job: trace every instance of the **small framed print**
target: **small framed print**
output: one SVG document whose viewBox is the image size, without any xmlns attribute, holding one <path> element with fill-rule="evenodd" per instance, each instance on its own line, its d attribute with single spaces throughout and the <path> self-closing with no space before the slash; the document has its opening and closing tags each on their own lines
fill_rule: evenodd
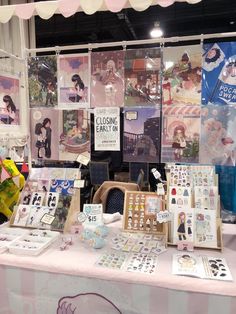
<svg viewBox="0 0 236 314">
<path fill-rule="evenodd" d="M 161 233 L 161 234 L 166 232 L 166 223 L 162 224 L 157 221 L 157 214 L 165 209 L 163 196 L 160 196 L 155 193 L 151 192 L 141 192 L 143 191 L 135 192 L 127 191 L 125 194 L 124 210 L 123 227 L 124 231 L 155 233 Z"/>
</svg>

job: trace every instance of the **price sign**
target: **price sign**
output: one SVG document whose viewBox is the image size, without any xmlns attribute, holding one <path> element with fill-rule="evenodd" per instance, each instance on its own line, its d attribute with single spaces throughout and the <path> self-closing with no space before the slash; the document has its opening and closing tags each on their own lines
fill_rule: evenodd
<svg viewBox="0 0 236 314">
<path fill-rule="evenodd" d="M 87 217 L 85 221 L 83 223 L 84 228 L 95 228 L 98 226 L 103 225 L 103 209 L 102 204 L 84 204 L 83 208 L 83 212 L 86 216 Z"/>
</svg>

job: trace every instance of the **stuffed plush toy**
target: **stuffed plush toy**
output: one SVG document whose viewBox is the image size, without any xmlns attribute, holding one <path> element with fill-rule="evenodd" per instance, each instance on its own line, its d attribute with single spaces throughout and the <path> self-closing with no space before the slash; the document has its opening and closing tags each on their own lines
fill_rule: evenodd
<svg viewBox="0 0 236 314">
<path fill-rule="evenodd" d="M 108 235 L 109 231 L 108 227 L 107 227 L 103 225 L 99 225 L 101 226 L 97 226 L 95 230 L 88 229 L 84 229 L 81 234 L 81 240 L 84 241 L 88 241 L 89 245 L 93 247 L 95 249 L 99 249 L 104 247 L 106 243 L 105 238 Z"/>
</svg>

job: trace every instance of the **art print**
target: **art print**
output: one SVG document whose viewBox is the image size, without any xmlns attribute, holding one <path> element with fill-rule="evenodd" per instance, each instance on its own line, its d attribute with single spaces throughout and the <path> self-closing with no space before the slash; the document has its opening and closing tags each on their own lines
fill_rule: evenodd
<svg viewBox="0 0 236 314">
<path fill-rule="evenodd" d="M 169 184 L 171 186 L 186 187 L 190 187 L 191 185 L 191 167 L 188 165 L 176 165 L 172 164 L 170 167 Z M 174 195 L 173 193 L 172 191 L 172 195 Z"/>
<path fill-rule="evenodd" d="M 26 226 L 29 227 L 37 228 L 41 228 L 44 226 L 41 224 L 41 220 L 44 215 L 49 212 L 50 212 L 49 208 L 44 206 L 31 206 L 30 214 L 28 219 L 27 222 Z"/>
<path fill-rule="evenodd" d="M 79 54 L 75 55 L 67 55 L 59 56 L 58 62 L 59 90 L 59 107 L 64 108 L 70 109 L 77 108 L 89 107 L 90 86 L 89 85 L 89 58 L 88 54 Z"/>
<path fill-rule="evenodd" d="M 123 160 L 127 162 L 138 162 L 155 163 L 159 161 L 160 149 L 160 126 L 161 122 L 160 117 L 160 109 L 156 107 L 156 108 L 149 107 L 141 108 L 124 109 L 124 126 L 123 149 Z"/>
<path fill-rule="evenodd" d="M 27 181 L 22 192 L 21 191 L 20 204 L 27 205 L 31 204 L 30 203 L 31 198 L 32 194 L 38 191 L 38 181 Z"/>
<path fill-rule="evenodd" d="M 195 209 L 195 239 L 194 241 L 196 246 L 205 247 L 211 247 L 216 248 L 217 246 L 217 233 L 216 216 L 217 212 L 214 210 Z"/>
<path fill-rule="evenodd" d="M 48 192 L 46 196 L 46 200 L 45 202 L 46 206 L 48 206 L 50 208 L 56 208 L 58 204 L 59 197 L 59 193 L 53 192 Z"/>
<path fill-rule="evenodd" d="M 125 55 L 124 51 L 108 51 L 106 52 L 92 52 L 91 57 L 91 107 L 123 107 L 124 103 L 124 55 Z"/>
<path fill-rule="evenodd" d="M 39 57 L 32 57 L 28 58 L 28 73 L 29 95 L 29 103 L 31 108 L 40 107 L 53 107 L 57 106 L 57 56 L 41 56 Z"/>
<path fill-rule="evenodd" d="M 179 209 L 174 210 L 174 224 L 173 243 L 175 244 L 179 242 L 180 241 L 186 241 L 193 242 L 194 240 L 194 214 L 192 209 L 184 207 Z"/>
<path fill-rule="evenodd" d="M 156 48 L 149 48 L 143 49 L 127 50 L 125 54 L 125 106 L 136 106 L 153 105 L 160 104 L 161 99 L 160 92 L 160 81 L 161 59 L 161 54 L 160 49 Z"/>
<path fill-rule="evenodd" d="M 173 106 L 175 107 L 163 106 L 163 115 L 162 138 L 162 147 L 161 158 L 162 162 L 173 162 L 196 163 L 199 161 L 199 151 L 200 129 L 200 106 Z"/>
<path fill-rule="evenodd" d="M 174 105 L 178 104 L 183 105 L 201 105 L 201 91 L 202 69 L 202 60 L 201 45 L 191 45 L 193 46 L 169 47 L 163 49 L 163 58 L 164 68 L 162 86 L 163 104 L 170 105 Z"/>
<path fill-rule="evenodd" d="M 31 109 L 30 114 L 31 112 L 31 152 L 33 160 L 58 160 L 59 156 L 58 151 L 59 142 L 58 129 L 58 111 L 50 109 Z"/>
<path fill-rule="evenodd" d="M 228 104 L 236 104 L 236 46 L 235 42 L 222 42 L 218 43 L 204 44 L 203 47 L 203 70 L 202 93 L 202 104 L 206 105 L 210 103 L 223 105 Z"/>
<path fill-rule="evenodd" d="M 51 226 L 51 230 L 54 230 L 63 231 L 67 218 L 68 214 L 71 204 L 72 197 L 69 195 L 61 195 L 59 196 L 58 205 L 55 212 L 55 218 Z"/>
<path fill-rule="evenodd" d="M 21 107 L 20 98 L 20 82 L 19 77 L 11 76 L 8 74 L 0 74 L 0 99 L 1 103 L 0 110 L 0 124 L 3 125 L 19 125 L 20 123 L 20 105 Z"/>
<path fill-rule="evenodd" d="M 200 161 L 201 163 L 210 164 L 230 166 L 235 166 L 236 154 L 236 107 L 232 106 L 226 106 L 208 105 L 202 107 L 201 116 L 201 140 Z"/>
<path fill-rule="evenodd" d="M 172 273 L 178 275 L 182 275 L 194 277 L 203 277 L 204 272 L 201 257 L 193 254 L 187 253 L 182 253 L 180 254 L 175 254 L 173 255 L 172 268 Z"/>
<path fill-rule="evenodd" d="M 50 187 L 50 180 L 39 179 L 38 182 L 38 192 L 44 192 L 44 193 L 49 191 Z"/>
<path fill-rule="evenodd" d="M 32 193 L 30 201 L 30 205 L 41 206 L 43 205 L 45 197 L 45 192 L 36 192 Z"/>
<path fill-rule="evenodd" d="M 59 160 L 63 160 L 74 161 L 76 160 L 79 154 L 85 153 L 89 154 L 90 150 L 90 116 L 88 111 L 81 109 L 76 110 L 66 110 L 60 111 L 59 116 L 60 143 L 59 144 Z"/>
<path fill-rule="evenodd" d="M 108 108 L 104 107 L 102 108 L 95 108 L 94 115 L 94 123 L 95 151 L 120 151 L 120 111 L 118 107 Z"/>
</svg>

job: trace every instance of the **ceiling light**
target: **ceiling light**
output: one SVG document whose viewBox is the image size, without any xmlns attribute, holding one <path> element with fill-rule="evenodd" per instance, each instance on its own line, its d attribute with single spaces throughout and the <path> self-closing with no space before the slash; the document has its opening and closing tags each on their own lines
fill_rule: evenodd
<svg viewBox="0 0 236 314">
<path fill-rule="evenodd" d="M 160 24 L 159 22 L 155 22 L 154 24 L 154 28 L 150 31 L 150 36 L 153 38 L 157 38 L 162 36 L 163 34 L 163 32 L 161 28 L 160 29 Z"/>
</svg>

